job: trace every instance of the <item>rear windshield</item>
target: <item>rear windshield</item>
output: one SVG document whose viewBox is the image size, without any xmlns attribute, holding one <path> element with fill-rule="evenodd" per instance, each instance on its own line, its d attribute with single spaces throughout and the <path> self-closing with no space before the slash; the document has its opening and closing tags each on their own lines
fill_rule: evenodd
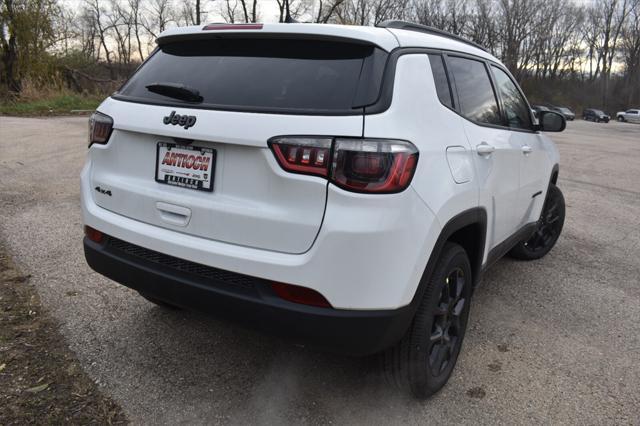
<svg viewBox="0 0 640 426">
<path fill-rule="evenodd" d="M 354 113 L 354 109 L 375 102 L 378 96 L 386 54 L 375 46 L 332 41 L 272 39 L 208 39 L 176 42 L 163 45 L 122 88 L 114 97 L 141 102 L 217 109 L 286 112 L 323 112 Z M 197 90 L 204 100 L 200 103 L 192 103 L 149 91 L 146 86 L 159 83 L 181 84 Z"/>
</svg>

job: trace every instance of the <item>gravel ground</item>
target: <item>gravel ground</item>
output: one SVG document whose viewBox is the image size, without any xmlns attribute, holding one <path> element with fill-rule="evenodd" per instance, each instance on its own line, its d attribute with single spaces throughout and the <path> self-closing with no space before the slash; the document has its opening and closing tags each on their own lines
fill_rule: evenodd
<svg viewBox="0 0 640 426">
<path fill-rule="evenodd" d="M 640 126 L 623 123 L 598 124 L 579 121 L 569 123 L 567 131 L 553 136 L 562 154 L 560 184 L 567 201 L 567 223 L 557 246 L 546 259 L 530 263 L 502 260 L 489 271 L 474 298 L 469 329 L 458 365 L 448 385 L 434 398 L 420 403 L 388 386 L 360 360 L 319 353 L 191 312 L 170 312 L 149 304 L 137 294 L 92 272 L 84 262 L 81 245 L 82 231 L 77 180 L 86 152 L 86 118 L 33 119 L 0 117 L 0 233 L 17 263 L 37 287 L 44 306 L 62 325 L 62 333 L 90 376 L 121 405 L 133 423 L 233 423 L 363 424 L 414 423 L 512 424 L 517 423 L 640 424 L 640 174 Z"/>
</svg>

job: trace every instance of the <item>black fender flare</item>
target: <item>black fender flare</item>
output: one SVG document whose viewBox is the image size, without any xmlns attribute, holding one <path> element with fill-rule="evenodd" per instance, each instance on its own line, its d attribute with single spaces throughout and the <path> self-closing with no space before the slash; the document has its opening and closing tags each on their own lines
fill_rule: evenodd
<svg viewBox="0 0 640 426">
<path fill-rule="evenodd" d="M 443 227 L 429 256 L 428 261 L 410 305 L 415 313 L 422 299 L 427 283 L 433 272 L 445 244 L 455 232 L 471 225 L 475 225 L 479 226 L 480 230 L 479 253 L 471 261 L 473 286 L 475 287 L 480 280 L 486 240 L 487 222 L 487 214 L 485 209 L 481 207 L 475 207 L 462 212 L 450 219 Z"/>
<path fill-rule="evenodd" d="M 550 185 L 552 184 L 556 185 L 558 177 L 559 171 L 559 164 L 556 163 L 552 168 L 551 174 L 550 177 Z"/>
</svg>

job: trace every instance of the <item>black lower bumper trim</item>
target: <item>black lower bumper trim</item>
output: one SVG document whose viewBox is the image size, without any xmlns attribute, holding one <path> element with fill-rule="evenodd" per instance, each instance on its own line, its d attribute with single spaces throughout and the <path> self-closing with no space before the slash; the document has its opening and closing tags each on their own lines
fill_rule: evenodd
<svg viewBox="0 0 640 426">
<path fill-rule="evenodd" d="M 309 345 L 332 351 L 354 355 L 369 355 L 383 350 L 399 341 L 410 325 L 414 311 L 411 305 L 395 310 L 362 311 L 322 308 L 297 304 L 282 300 L 273 292 L 267 281 L 188 262 L 108 237 L 101 243 L 94 242 L 84 237 L 84 248 L 86 260 L 92 269 L 119 283 L 160 300 L 182 307 L 196 310 L 234 321 L 268 333 L 291 339 L 295 342 Z"/>
</svg>

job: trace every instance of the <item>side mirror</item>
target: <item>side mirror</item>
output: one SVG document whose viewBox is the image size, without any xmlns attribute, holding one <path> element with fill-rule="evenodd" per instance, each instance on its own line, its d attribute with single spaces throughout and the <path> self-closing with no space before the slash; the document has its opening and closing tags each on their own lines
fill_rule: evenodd
<svg viewBox="0 0 640 426">
<path fill-rule="evenodd" d="M 539 123 L 538 126 L 538 130 L 546 132 L 559 132 L 563 131 L 566 127 L 566 121 L 565 117 L 561 114 L 553 111 L 540 111 L 538 114 L 538 119 Z"/>
</svg>

